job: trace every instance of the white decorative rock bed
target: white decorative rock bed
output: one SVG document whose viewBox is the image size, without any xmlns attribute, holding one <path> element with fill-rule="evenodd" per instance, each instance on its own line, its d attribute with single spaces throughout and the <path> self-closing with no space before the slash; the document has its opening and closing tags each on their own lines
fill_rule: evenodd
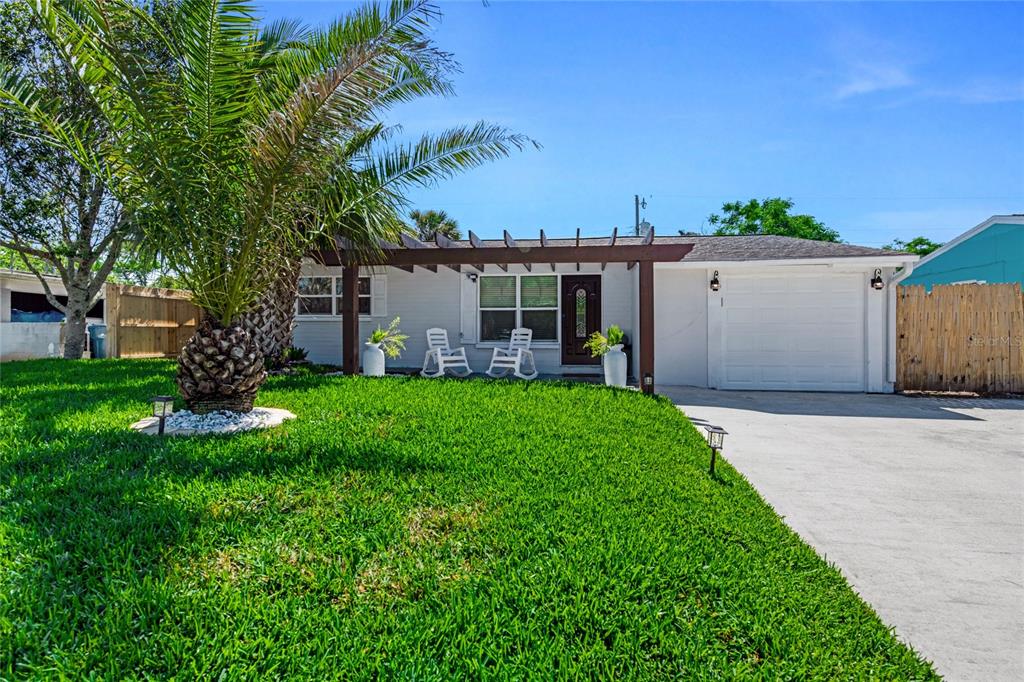
<svg viewBox="0 0 1024 682">
<path fill-rule="evenodd" d="M 270 428 L 282 424 L 285 420 L 294 419 L 296 415 L 285 409 L 257 407 L 246 413 L 224 412 L 219 411 L 198 415 L 186 410 L 176 412 L 166 418 L 164 435 L 182 436 L 216 434 L 226 434 L 256 429 Z M 132 424 L 131 428 L 148 435 L 157 435 L 159 421 L 157 417 L 148 417 Z"/>
</svg>

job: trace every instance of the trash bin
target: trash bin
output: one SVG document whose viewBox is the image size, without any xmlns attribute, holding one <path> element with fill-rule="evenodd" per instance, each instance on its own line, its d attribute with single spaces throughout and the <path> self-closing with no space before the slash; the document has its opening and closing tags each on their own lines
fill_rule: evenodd
<svg viewBox="0 0 1024 682">
<path fill-rule="evenodd" d="M 93 358 L 106 358 L 105 342 L 106 334 L 106 325 L 98 324 L 94 324 L 88 326 L 88 331 L 90 338 L 90 342 Z"/>
</svg>

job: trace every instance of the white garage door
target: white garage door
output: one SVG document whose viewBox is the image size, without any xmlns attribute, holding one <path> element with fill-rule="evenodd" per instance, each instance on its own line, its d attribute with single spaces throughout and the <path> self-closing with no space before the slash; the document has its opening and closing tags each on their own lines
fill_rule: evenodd
<svg viewBox="0 0 1024 682">
<path fill-rule="evenodd" d="M 722 388 L 737 389 L 864 391 L 865 385 L 864 345 L 864 281 L 860 274 L 835 274 L 773 276 L 731 275 L 723 284 Z"/>
</svg>

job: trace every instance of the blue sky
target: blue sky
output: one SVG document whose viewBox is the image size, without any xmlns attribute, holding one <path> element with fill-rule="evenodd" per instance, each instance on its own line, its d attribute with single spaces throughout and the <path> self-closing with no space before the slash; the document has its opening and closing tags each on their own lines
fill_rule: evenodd
<svg viewBox="0 0 1024 682">
<path fill-rule="evenodd" d="M 412 195 L 415 207 L 444 209 L 482 237 L 500 236 L 502 228 L 524 238 L 544 227 L 549 235 L 600 235 L 633 227 L 633 194 L 647 196 L 646 216 L 661 234 L 706 228 L 705 218 L 725 201 L 778 195 L 795 199 L 797 211 L 814 214 L 852 243 L 876 245 L 920 235 L 944 242 L 996 213 L 1024 212 L 1024 4 L 754 3 L 440 3 L 445 15 L 435 34 L 440 47 L 454 54 L 462 66 L 455 98 L 419 101 L 394 111 L 391 119 L 412 133 L 485 119 L 530 135 L 544 145 Z M 353 6 L 335 2 L 265 2 L 266 14 L 323 22 Z"/>
</svg>

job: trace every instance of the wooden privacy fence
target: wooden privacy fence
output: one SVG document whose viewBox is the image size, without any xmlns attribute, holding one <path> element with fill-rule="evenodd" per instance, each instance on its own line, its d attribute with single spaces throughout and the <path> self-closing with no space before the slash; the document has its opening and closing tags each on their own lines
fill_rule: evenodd
<svg viewBox="0 0 1024 682">
<path fill-rule="evenodd" d="M 123 285 L 107 284 L 105 304 L 107 324 L 107 356 L 125 358 L 150 358 L 175 357 L 186 342 L 195 332 L 200 316 L 200 309 L 191 302 L 190 292 L 179 290 Z"/>
<path fill-rule="evenodd" d="M 985 393 L 1024 392 L 1024 298 L 1019 284 L 965 284 L 961 285 L 935 285 L 929 294 L 921 285 L 899 287 L 897 295 L 897 390 L 966 391 Z"/>
</svg>

